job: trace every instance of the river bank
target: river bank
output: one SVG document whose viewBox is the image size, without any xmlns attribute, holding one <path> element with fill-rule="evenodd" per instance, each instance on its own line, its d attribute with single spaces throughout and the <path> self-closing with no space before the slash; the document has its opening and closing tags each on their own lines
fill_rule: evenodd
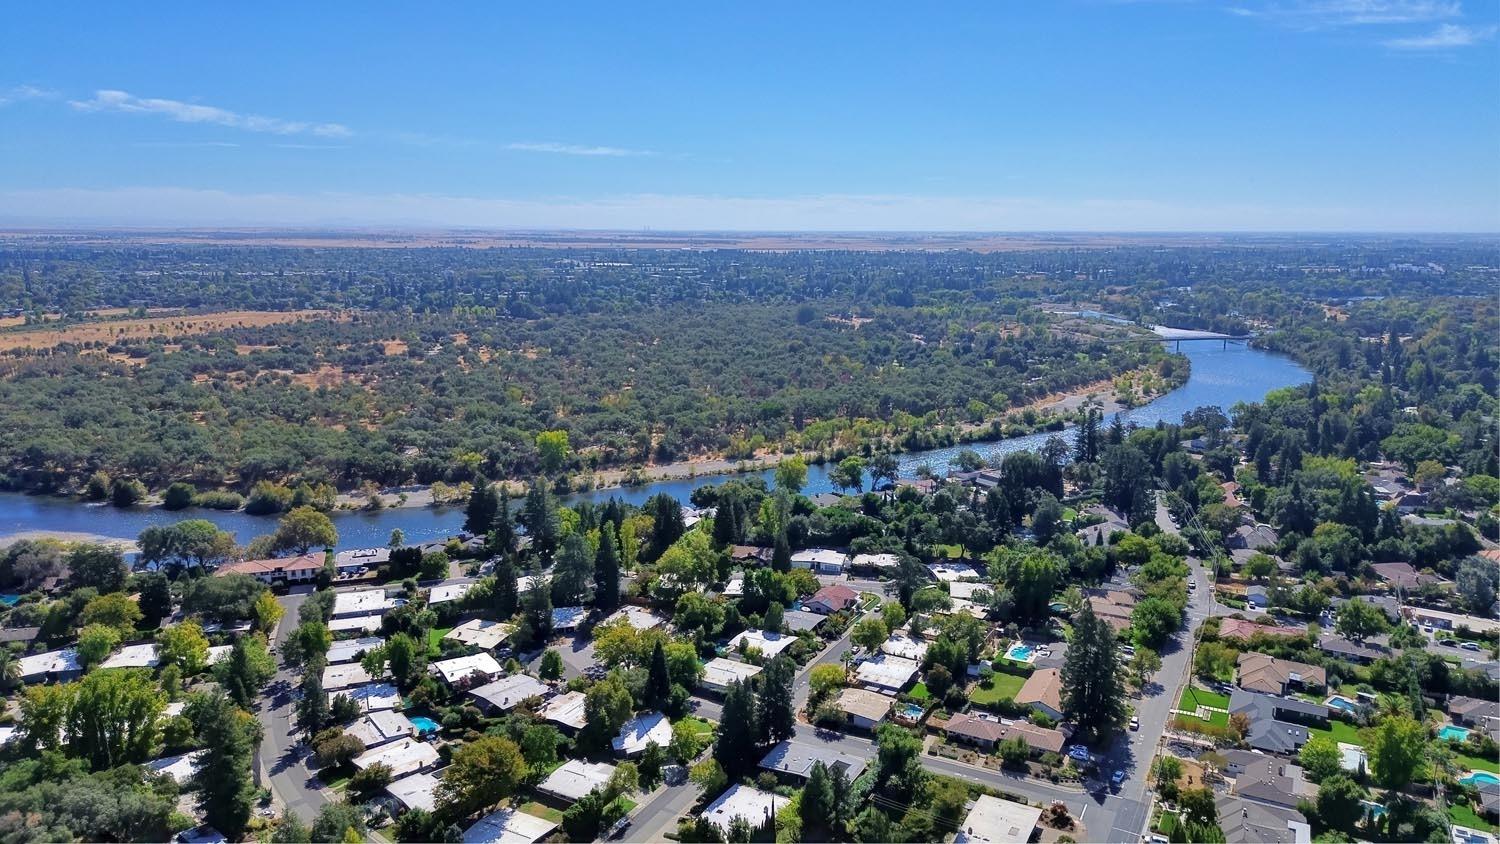
<svg viewBox="0 0 1500 844">
<path fill-rule="evenodd" d="M 1183 351 L 1192 364 L 1187 383 L 1138 408 L 1120 411 L 1124 422 L 1148 427 L 1159 421 L 1178 422 L 1185 412 L 1211 404 L 1228 411 L 1237 403 L 1261 401 L 1268 391 L 1310 381 L 1310 374 L 1288 357 L 1238 345 L 1220 349 L 1218 344 L 1200 343 Z M 32 531 L 69 532 L 132 540 L 146 527 L 193 518 L 205 518 L 233 534 L 241 544 L 274 530 L 277 517 L 198 509 L 167 511 L 160 508 L 121 508 L 81 504 L 73 499 L 0 492 L 0 538 Z M 409 543 L 437 540 L 460 532 L 463 521 L 463 507 L 412 506 L 415 493 L 408 491 L 408 506 L 374 510 L 335 510 L 331 515 L 340 534 L 339 548 L 385 546 L 393 529 L 400 529 Z M 993 461 L 1021 449 L 1039 449 L 1051 436 L 1066 435 L 1066 429 L 984 442 L 966 442 L 899 455 L 900 475 L 909 478 L 924 464 L 940 471 L 963 450 L 972 450 Z M 566 502 L 603 501 L 613 497 L 638 506 L 654 494 L 664 492 L 686 502 L 694 489 L 729 475 L 705 475 L 701 472 L 644 484 L 586 490 L 565 496 Z M 832 464 L 812 464 L 804 492 L 814 494 L 835 490 L 829 476 Z M 769 481 L 772 469 L 754 470 Z M 737 460 L 728 469 L 740 467 Z"/>
</svg>

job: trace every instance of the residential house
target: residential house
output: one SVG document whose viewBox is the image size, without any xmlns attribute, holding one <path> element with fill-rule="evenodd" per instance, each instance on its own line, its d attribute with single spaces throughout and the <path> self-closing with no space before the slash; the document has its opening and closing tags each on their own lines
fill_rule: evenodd
<svg viewBox="0 0 1500 844">
<path fill-rule="evenodd" d="M 358 769 L 363 770 L 378 764 L 386 765 L 391 771 L 393 777 L 402 777 L 430 767 L 436 764 L 440 758 L 436 749 L 431 744 L 407 737 L 391 743 L 382 745 L 357 756 L 351 763 Z"/>
<path fill-rule="evenodd" d="M 641 631 L 653 629 L 666 623 L 667 619 L 645 608 L 627 605 L 621 608 L 606 618 L 603 623 L 607 624 L 613 622 L 623 620 L 630 624 L 632 628 Z"/>
<path fill-rule="evenodd" d="M 629 758 L 641 754 L 651 742 L 664 749 L 670 744 L 672 736 L 672 726 L 664 713 L 653 711 L 641 714 L 623 725 L 618 735 L 611 740 L 612 747 L 616 754 Z"/>
<path fill-rule="evenodd" d="M 861 661 L 856 670 L 856 677 L 860 684 L 893 694 L 899 693 L 910 684 L 920 668 L 920 664 L 913 660 L 882 653 L 872 658 Z"/>
<path fill-rule="evenodd" d="M 554 608 L 552 612 L 552 627 L 554 631 L 562 632 L 576 629 L 581 626 L 588 616 L 588 608 L 580 606 Z"/>
<path fill-rule="evenodd" d="M 1223 618 L 1220 624 L 1219 635 L 1221 639 L 1240 639 L 1247 640 L 1255 635 L 1290 636 L 1304 635 L 1306 630 L 1302 628 L 1281 627 L 1237 618 Z"/>
<path fill-rule="evenodd" d="M 594 790 L 604 788 L 616 770 L 616 766 L 608 763 L 592 763 L 577 759 L 570 759 L 556 769 L 536 787 L 540 792 L 569 803 L 578 801 Z"/>
<path fill-rule="evenodd" d="M 1061 672 L 1057 669 L 1046 668 L 1034 671 L 1028 678 L 1014 698 L 1015 703 L 1025 706 L 1030 706 L 1055 721 L 1061 720 L 1063 716 L 1061 698 Z"/>
<path fill-rule="evenodd" d="M 802 610 L 786 610 L 783 617 L 786 628 L 795 634 L 806 631 L 813 631 L 827 621 L 827 616 L 819 613 Z"/>
<path fill-rule="evenodd" d="M 180 786 L 187 785 L 200 767 L 202 763 L 203 749 L 194 752 L 161 758 L 145 763 L 143 767 L 155 773 L 166 775 L 171 778 Z"/>
<path fill-rule="evenodd" d="M 463 844 L 532 844 L 548 836 L 558 827 L 558 823 L 511 808 L 501 808 L 490 813 L 466 829 L 462 837 Z"/>
<path fill-rule="evenodd" d="M 543 697 L 550 693 L 550 688 L 538 680 L 526 674 L 513 674 L 478 686 L 469 690 L 468 694 L 481 704 L 481 708 L 491 712 L 507 712 L 526 700 Z M 500 668 L 497 663 L 495 673 L 499 673 Z"/>
<path fill-rule="evenodd" d="M 1248 607 L 1253 609 L 1264 610 L 1268 609 L 1270 604 L 1270 598 L 1266 587 L 1261 585 L 1249 585 L 1245 591 L 1245 600 Z"/>
<path fill-rule="evenodd" d="M 950 472 L 947 477 L 948 481 L 975 487 L 983 491 L 987 491 L 996 487 L 1001 481 L 1001 473 L 999 469 L 989 468 L 983 468 L 975 471 L 963 472 Z"/>
<path fill-rule="evenodd" d="M 1442 579 L 1429 573 L 1418 572 L 1410 563 L 1404 562 L 1371 563 L 1371 568 L 1379 578 L 1393 588 L 1402 591 L 1413 591 L 1425 585 L 1443 583 Z"/>
<path fill-rule="evenodd" d="M 844 584 L 834 584 L 820 589 L 810 598 L 804 601 L 804 606 L 808 611 L 826 614 L 841 612 L 854 606 L 858 603 L 859 593 Z"/>
<path fill-rule="evenodd" d="M 841 770 L 850 782 L 856 779 L 865 769 L 868 761 L 864 758 L 845 753 L 819 743 L 812 743 L 792 739 L 783 741 L 774 747 L 760 762 L 759 767 L 801 780 L 808 778 L 815 763 L 822 762 L 831 774 Z"/>
<path fill-rule="evenodd" d="M 462 583 L 442 584 L 435 585 L 429 590 L 428 601 L 430 607 L 461 600 L 478 584 L 474 582 L 460 582 Z"/>
<path fill-rule="evenodd" d="M 700 816 L 727 832 L 733 820 L 737 817 L 746 820 L 752 829 L 760 828 L 774 821 L 776 813 L 789 802 L 788 798 L 742 784 L 736 784 L 731 786 L 705 809 Z"/>
<path fill-rule="evenodd" d="M 929 564 L 927 567 L 934 577 L 940 581 L 949 582 L 965 580 L 982 580 L 981 573 L 970 564 L 959 562 L 946 561 Z"/>
<path fill-rule="evenodd" d="M 384 589 L 376 588 L 335 593 L 332 617 L 336 619 L 341 618 L 382 615 L 396 604 L 387 596 Z"/>
<path fill-rule="evenodd" d="M 487 651 L 494 650 L 511 636 L 517 630 L 515 625 L 497 621 L 476 618 L 463 622 L 444 635 L 444 640 L 452 640 Z"/>
<path fill-rule="evenodd" d="M 1493 733 L 1500 725 L 1500 702 L 1463 696 L 1453 696 L 1448 699 L 1448 712 L 1453 723 Z"/>
<path fill-rule="evenodd" d="M 1485 618 L 1418 607 L 1408 605 L 1403 607 L 1403 612 L 1413 623 L 1446 630 L 1455 630 L 1466 628 L 1476 634 L 1485 635 L 1500 632 L 1500 620 Z"/>
<path fill-rule="evenodd" d="M 322 685 L 324 690 L 331 693 L 340 690 L 370 683 L 374 679 L 359 662 L 325 666 L 322 675 Z"/>
<path fill-rule="evenodd" d="M 743 545 L 732 545 L 729 550 L 730 559 L 737 562 L 746 563 L 766 563 L 770 561 L 772 554 L 772 550 L 766 547 Z"/>
<path fill-rule="evenodd" d="M 338 572 L 342 574 L 362 573 L 359 569 L 369 570 L 389 562 L 391 552 L 389 548 L 368 548 L 341 551 L 335 554 L 334 563 Z"/>
<path fill-rule="evenodd" d="M 1117 634 L 1129 628 L 1131 624 L 1131 617 L 1136 601 L 1136 595 L 1123 590 L 1092 589 L 1087 593 L 1087 600 L 1096 617 L 1104 621 Z"/>
<path fill-rule="evenodd" d="M 888 718 L 892 704 L 891 698 L 876 692 L 860 688 L 847 688 L 842 690 L 834 705 L 847 715 L 851 726 L 864 730 L 873 730 Z"/>
<path fill-rule="evenodd" d="M 502 673 L 504 669 L 493 656 L 485 652 L 433 662 L 429 668 L 430 672 L 438 676 L 452 688 L 486 682 Z"/>
<path fill-rule="evenodd" d="M 558 725 L 567 733 L 575 734 L 586 726 L 586 697 L 583 692 L 571 691 L 547 701 L 537 713 L 538 717 Z"/>
<path fill-rule="evenodd" d="M 15 660 L 17 677 L 21 682 L 29 684 L 52 682 L 64 682 L 78 678 L 83 673 L 75 648 L 70 648 L 20 657 Z"/>
<path fill-rule="evenodd" d="M 925 655 L 929 648 L 929 644 L 926 640 L 914 639 L 903 633 L 893 633 L 880 647 L 882 653 L 920 662 L 924 659 Z"/>
<path fill-rule="evenodd" d="M 232 574 L 243 574 L 253 577 L 269 586 L 312 583 L 325 565 L 325 555 L 321 553 L 310 553 L 288 558 L 249 560 L 226 563 L 217 567 L 213 573 L 217 576 Z"/>
<path fill-rule="evenodd" d="M 1240 548 L 1254 550 L 1262 550 L 1274 548 L 1279 541 L 1279 535 L 1270 525 L 1262 524 L 1241 525 L 1226 539 L 1226 545 L 1231 548 Z"/>
<path fill-rule="evenodd" d="M 842 552 L 826 549 L 804 549 L 793 554 L 791 560 L 792 567 L 798 568 L 809 569 L 817 573 L 826 574 L 842 574 L 847 561 L 847 556 Z"/>
<path fill-rule="evenodd" d="M 393 684 L 387 683 L 367 683 L 367 684 L 341 692 L 360 707 L 362 712 L 373 712 L 394 709 L 401 704 L 400 694 Z"/>
<path fill-rule="evenodd" d="M 1287 660 L 1278 659 L 1262 653 L 1247 652 L 1240 654 L 1237 663 L 1237 684 L 1242 688 L 1250 691 L 1279 696 L 1288 694 L 1292 689 L 1321 689 L 1327 685 L 1326 672 L 1323 667 Z"/>
<path fill-rule="evenodd" d="M 440 780 L 438 776 L 428 772 L 419 772 L 392 781 L 383 789 L 406 811 L 419 809 L 429 812 L 435 811 L 437 805 L 436 788 Z"/>
<path fill-rule="evenodd" d="M 762 670 L 760 666 L 719 657 L 705 663 L 703 676 L 700 682 L 702 688 L 722 694 L 727 691 L 730 683 L 746 681 Z"/>
<path fill-rule="evenodd" d="M 857 554 L 851 557 L 848 566 L 851 570 L 866 573 L 876 573 L 890 571 L 898 567 L 900 563 L 900 559 L 898 555 L 890 553 L 879 553 L 877 554 Z"/>
<path fill-rule="evenodd" d="M 344 727 L 344 734 L 353 736 L 361 741 L 366 749 L 374 748 L 405 737 L 415 738 L 419 737 L 418 728 L 403 714 L 390 709 L 370 713 Z"/>
<path fill-rule="evenodd" d="M 775 632 L 756 630 L 745 630 L 733 637 L 728 644 L 730 651 L 741 652 L 745 649 L 757 649 L 767 660 L 774 657 L 799 640 L 796 636 Z"/>
<path fill-rule="evenodd" d="M 998 718 L 981 714 L 958 714 L 949 719 L 944 728 L 950 739 L 975 746 L 988 751 L 993 750 L 1000 741 L 1005 738 L 1005 729 Z"/>
<path fill-rule="evenodd" d="M 362 637 L 357 639 L 337 640 L 332 643 L 327 653 L 326 660 L 327 664 L 336 664 L 359 661 L 365 653 L 381 647 L 385 644 L 385 639 L 378 637 Z"/>
<path fill-rule="evenodd" d="M 99 664 L 99 668 L 153 668 L 159 664 L 158 647 L 153 643 L 140 643 L 125 646 Z"/>
<path fill-rule="evenodd" d="M 1300 800 L 1310 800 L 1315 799 L 1317 788 L 1305 779 L 1302 769 L 1297 765 L 1274 756 L 1232 750 L 1237 756 L 1238 769 L 1233 778 L 1233 793 L 1241 798 L 1262 804 L 1295 809 Z"/>
<path fill-rule="evenodd" d="M 1297 752 L 1309 738 L 1308 725 L 1321 726 L 1327 724 L 1329 707 L 1296 699 L 1284 698 L 1237 689 L 1230 695 L 1229 714 L 1243 714 L 1250 722 L 1246 740 L 1249 747 L 1267 752 L 1290 755 Z"/>
<path fill-rule="evenodd" d="M 1036 807 L 987 795 L 980 795 L 975 801 L 961 825 L 954 840 L 956 844 L 1016 844 L 1029 841 L 1036 832 L 1043 811 L 1040 807 Z"/>
<path fill-rule="evenodd" d="M 1227 844 L 1308 844 L 1312 841 L 1310 827 L 1305 817 L 1295 809 L 1259 803 L 1232 795 L 1223 795 L 1216 800 L 1219 827 L 1223 830 Z"/>
<path fill-rule="evenodd" d="M 1365 643 L 1358 643 L 1340 636 L 1327 634 L 1319 637 L 1317 644 L 1318 650 L 1332 657 L 1362 664 L 1368 664 L 1387 655 L 1386 649 Z"/>
</svg>

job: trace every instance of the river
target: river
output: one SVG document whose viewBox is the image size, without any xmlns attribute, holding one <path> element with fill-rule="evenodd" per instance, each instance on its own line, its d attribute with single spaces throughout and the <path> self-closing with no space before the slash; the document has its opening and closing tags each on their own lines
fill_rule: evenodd
<svg viewBox="0 0 1500 844">
<path fill-rule="evenodd" d="M 1227 411 L 1236 403 L 1260 401 L 1269 391 L 1310 381 L 1310 373 L 1288 358 L 1233 343 L 1224 348 L 1213 342 L 1183 343 L 1183 352 L 1191 361 L 1191 373 L 1186 385 L 1123 415 L 1125 421 L 1148 427 L 1161 420 L 1178 422 L 1184 413 L 1199 406 L 1216 405 Z M 70 532 L 133 540 L 145 527 L 190 518 L 206 518 L 231 533 L 242 543 L 274 529 L 275 517 L 196 509 L 170 512 L 155 508 L 120 509 L 104 504 L 82 504 L 63 498 L 0 492 L 0 538 L 27 531 Z M 393 508 L 375 512 L 345 511 L 331 514 L 340 535 L 341 549 L 386 545 L 392 529 L 400 528 L 409 544 L 433 540 L 459 533 L 463 520 L 462 508 Z M 987 458 L 1041 446 L 1052 433 L 900 455 L 901 474 L 909 477 L 919 465 L 927 464 L 941 473 L 961 448 L 971 448 Z M 569 501 L 589 500 L 602 501 L 614 496 L 637 505 L 658 492 L 667 492 L 685 502 L 697 486 L 720 483 L 731 477 L 721 475 L 663 481 L 639 486 L 599 490 L 568 496 Z M 834 490 L 828 479 L 830 465 L 809 467 L 807 495 Z M 771 470 L 758 473 L 769 480 Z"/>
</svg>

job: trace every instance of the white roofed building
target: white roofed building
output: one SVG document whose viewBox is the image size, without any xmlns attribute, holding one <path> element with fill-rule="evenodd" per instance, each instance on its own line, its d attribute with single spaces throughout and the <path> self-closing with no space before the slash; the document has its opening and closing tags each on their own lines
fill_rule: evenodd
<svg viewBox="0 0 1500 844">
<path fill-rule="evenodd" d="M 384 790 L 407 810 L 420 809 L 431 812 L 436 810 L 437 803 L 435 791 L 441 779 L 430 772 L 419 772 L 391 781 Z"/>
<path fill-rule="evenodd" d="M 387 596 L 384 589 L 377 588 L 335 593 L 335 597 L 332 615 L 335 619 L 339 618 L 376 615 L 381 615 L 395 605 Z"/>
<path fill-rule="evenodd" d="M 743 784 L 736 784 L 731 786 L 708 806 L 701 816 L 727 832 L 734 818 L 744 818 L 754 830 L 774 819 L 776 813 L 789 802 L 787 798 Z"/>
<path fill-rule="evenodd" d="M 615 766 L 607 763 L 591 763 L 573 758 L 556 769 L 543 781 L 538 785 L 538 789 L 542 792 L 567 801 L 577 801 L 596 788 L 605 787 L 615 770 Z"/>
<path fill-rule="evenodd" d="M 633 628 L 644 631 L 657 627 L 665 623 L 666 619 L 647 609 L 635 606 L 624 606 L 606 618 L 603 623 L 608 623 L 623 619 L 630 623 Z"/>
<path fill-rule="evenodd" d="M 383 764 L 390 768 L 393 777 L 403 777 L 434 765 L 440 758 L 438 752 L 431 744 L 410 738 L 404 738 L 394 742 L 379 746 L 355 758 L 352 763 L 356 768 L 363 770 L 377 764 Z"/>
<path fill-rule="evenodd" d="M 847 556 L 842 552 L 826 549 L 805 549 L 792 554 L 791 563 L 794 568 L 810 569 L 815 572 L 827 574 L 837 574 L 842 573 L 847 561 Z"/>
<path fill-rule="evenodd" d="M 483 683 L 502 673 L 503 669 L 499 662 L 489 653 L 480 653 L 438 661 L 431 664 L 430 671 L 444 680 L 450 687 L 464 684 Z"/>
<path fill-rule="evenodd" d="M 920 668 L 920 664 L 915 661 L 882 653 L 875 657 L 859 664 L 856 671 L 857 680 L 861 685 L 870 686 L 893 694 L 899 692 L 910 684 Z"/>
<path fill-rule="evenodd" d="M 670 744 L 672 736 L 672 727 L 664 713 L 652 711 L 637 716 L 625 724 L 618 735 L 612 739 L 612 747 L 617 754 L 628 757 L 634 756 L 643 752 L 648 744 L 653 742 L 664 749 Z"/>
<path fill-rule="evenodd" d="M 798 641 L 798 637 L 782 633 L 757 630 L 745 630 L 729 641 L 729 649 L 737 652 L 741 650 L 742 642 L 745 647 L 757 649 L 767 660 L 779 654 L 789 646 Z"/>
<path fill-rule="evenodd" d="M 461 582 L 463 583 L 443 584 L 435 585 L 429 590 L 428 605 L 435 605 L 463 599 L 477 584 L 473 582 Z"/>
<path fill-rule="evenodd" d="M 331 692 L 369 683 L 375 680 L 364 668 L 359 662 L 325 666 L 322 676 L 322 685 L 325 691 Z"/>
<path fill-rule="evenodd" d="M 585 707 L 586 697 L 583 692 L 571 691 L 548 701 L 536 714 L 541 718 L 569 729 L 574 732 L 583 729 L 586 724 L 586 716 Z"/>
<path fill-rule="evenodd" d="M 467 829 L 462 836 L 463 844 L 533 844 L 549 835 L 559 825 L 554 822 L 510 808 L 502 808 L 490 813 Z"/>
<path fill-rule="evenodd" d="M 581 625 L 588 615 L 587 607 L 575 606 L 577 607 L 564 607 L 554 608 L 552 612 L 552 628 L 557 631 L 562 631 L 575 629 Z"/>
<path fill-rule="evenodd" d="M 358 661 L 366 653 L 385 645 L 385 640 L 379 637 L 362 637 L 357 639 L 337 640 L 332 643 L 327 654 L 327 663 L 334 664 Z"/>
<path fill-rule="evenodd" d="M 762 667 L 743 662 L 718 657 L 705 663 L 701 685 L 707 689 L 722 693 L 726 691 L 731 683 L 738 681 L 745 681 L 759 673 Z"/>
<path fill-rule="evenodd" d="M 986 795 L 980 795 L 964 820 L 955 839 L 956 844 L 1009 844 L 1028 841 L 1041 818 L 1042 809 Z"/>
<path fill-rule="evenodd" d="M 469 690 L 468 694 L 477 699 L 484 707 L 494 711 L 508 711 L 526 700 L 537 697 L 544 697 L 551 692 L 550 688 L 536 679 L 526 674 L 515 674 L 494 680 Z"/>
<path fill-rule="evenodd" d="M 399 692 L 391 683 L 370 683 L 342 691 L 337 693 L 346 696 L 360 707 L 361 711 L 368 712 L 395 709 L 402 703 Z"/>
<path fill-rule="evenodd" d="M 82 674 L 82 667 L 77 657 L 77 649 L 70 648 L 17 658 L 16 662 L 19 680 L 27 683 L 71 680 Z"/>
<path fill-rule="evenodd" d="M 99 665 L 100 668 L 152 668 L 159 664 L 158 647 L 153 643 L 126 645 Z"/>
<path fill-rule="evenodd" d="M 497 621 L 476 618 L 466 621 L 450 630 L 443 638 L 447 640 L 452 640 L 484 650 L 492 650 L 496 648 L 512 635 L 516 629 L 515 625 Z"/>
<path fill-rule="evenodd" d="M 370 713 L 344 727 L 344 733 L 358 739 L 369 749 L 406 737 L 416 738 L 419 734 L 417 728 L 405 715 L 393 710 L 382 710 Z"/>
</svg>

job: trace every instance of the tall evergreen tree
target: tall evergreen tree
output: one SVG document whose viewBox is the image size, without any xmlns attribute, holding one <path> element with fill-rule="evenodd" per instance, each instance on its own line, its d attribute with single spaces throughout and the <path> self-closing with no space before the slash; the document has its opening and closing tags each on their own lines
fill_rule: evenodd
<svg viewBox="0 0 1500 844">
<path fill-rule="evenodd" d="M 524 502 L 521 516 L 532 540 L 531 549 L 545 562 L 550 563 L 558 547 L 561 531 L 561 525 L 555 500 L 543 481 L 535 481 L 529 488 Z"/>
<path fill-rule="evenodd" d="M 686 529 L 681 506 L 672 495 L 662 492 L 649 499 L 642 509 L 651 516 L 653 524 L 648 543 L 643 551 L 643 561 L 653 562 L 657 559 L 684 534 Z"/>
<path fill-rule="evenodd" d="M 594 559 L 595 606 L 603 610 L 613 610 L 620 605 L 620 562 L 614 537 L 616 528 L 611 520 L 606 519 L 600 525 L 600 543 Z"/>
<path fill-rule="evenodd" d="M 794 665 L 787 656 L 778 656 L 770 661 L 757 678 L 760 684 L 758 697 L 757 736 L 762 745 L 772 745 L 791 737 L 795 729 L 795 707 L 793 695 Z"/>
<path fill-rule="evenodd" d="M 1092 463 L 1098 459 L 1099 449 L 1099 435 L 1100 417 L 1098 411 L 1088 408 L 1076 429 L 1075 436 L 1074 456 L 1079 462 Z"/>
<path fill-rule="evenodd" d="M 481 476 L 477 480 L 467 503 L 463 528 L 467 533 L 477 536 L 486 536 L 494 524 L 499 507 L 499 495 L 487 479 Z"/>
<path fill-rule="evenodd" d="M 313 666 L 305 673 L 300 686 L 301 695 L 296 706 L 296 724 L 309 738 L 321 729 L 324 724 L 328 722 L 330 715 L 330 705 L 328 696 L 321 683 L 320 675 L 321 669 Z"/>
<path fill-rule="evenodd" d="M 550 638 L 552 631 L 552 616 L 553 604 L 551 598 L 551 584 L 543 579 L 536 579 L 524 597 L 523 616 L 520 629 L 521 639 L 531 646 L 543 643 Z"/>
<path fill-rule="evenodd" d="M 771 562 L 771 566 L 774 571 L 785 573 L 791 570 L 791 551 L 789 542 L 785 531 L 777 532 L 773 545 L 773 552 Z"/>
<path fill-rule="evenodd" d="M 731 683 L 725 693 L 719 731 L 715 746 L 715 758 L 731 780 L 754 770 L 760 755 L 757 736 L 755 698 L 749 682 L 736 681 Z"/>
<path fill-rule="evenodd" d="M 253 717 L 238 708 L 223 694 L 214 694 L 196 706 L 195 719 L 199 738 L 203 749 L 196 777 L 199 788 L 199 806 L 206 822 L 232 840 L 237 840 L 244 832 L 250 819 L 255 796 L 251 770 L 254 749 L 260 738 L 259 725 Z"/>
<path fill-rule="evenodd" d="M 502 619 L 508 619 L 515 614 L 519 606 L 518 575 L 513 558 L 507 555 L 501 557 L 496 565 L 494 573 L 494 583 L 491 596 L 491 604 L 496 615 Z"/>
<path fill-rule="evenodd" d="M 799 810 L 804 830 L 819 830 L 832 826 L 834 803 L 833 784 L 826 765 L 820 760 L 814 762 L 802 793 Z"/>
<path fill-rule="evenodd" d="M 555 567 L 552 580 L 552 599 L 557 606 L 579 606 L 589 602 L 592 596 L 593 563 L 587 540 L 580 534 L 574 531 L 564 542 Z"/>
<path fill-rule="evenodd" d="M 1086 604 L 1074 618 L 1074 632 L 1061 673 L 1063 706 L 1065 714 L 1088 736 L 1095 738 L 1101 737 L 1123 722 L 1125 692 L 1121 678 L 1114 635 L 1108 625 L 1097 617 L 1090 606 Z"/>
<path fill-rule="evenodd" d="M 514 553 L 516 545 L 516 526 L 510 510 L 509 496 L 499 492 L 496 513 L 486 538 L 487 550 L 491 555 L 508 556 Z"/>
<path fill-rule="evenodd" d="M 644 693 L 644 700 L 647 706 L 656 709 L 662 708 L 671 697 L 671 678 L 662 642 L 659 638 L 655 644 L 650 661 L 647 681 Z"/>
</svg>

